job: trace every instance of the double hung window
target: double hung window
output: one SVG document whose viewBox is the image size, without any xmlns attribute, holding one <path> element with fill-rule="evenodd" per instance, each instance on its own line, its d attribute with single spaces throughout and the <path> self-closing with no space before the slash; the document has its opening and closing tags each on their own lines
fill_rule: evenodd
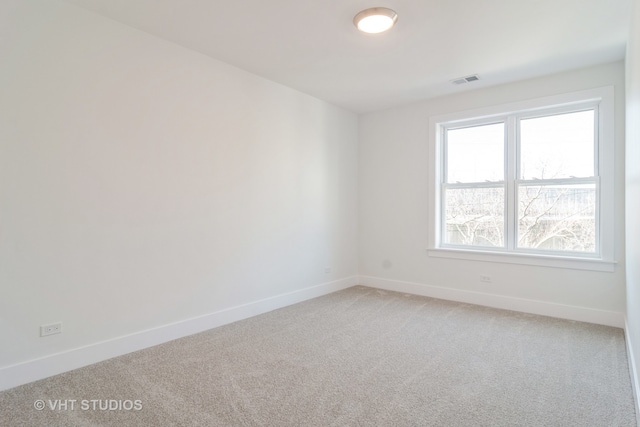
<svg viewBox="0 0 640 427">
<path fill-rule="evenodd" d="M 431 246 L 433 256 L 459 256 L 464 253 L 494 255 L 493 260 L 505 261 L 494 256 L 509 255 L 511 261 L 529 263 L 525 260 L 535 258 L 533 264 L 545 264 L 545 260 L 557 259 L 612 262 L 613 152 L 611 88 L 550 99 L 538 100 L 486 111 L 469 112 L 434 118 L 431 122 L 433 160 L 433 235 Z M 587 264 L 577 262 L 578 268 L 591 268 Z M 599 265 L 595 269 L 613 268 Z"/>
</svg>

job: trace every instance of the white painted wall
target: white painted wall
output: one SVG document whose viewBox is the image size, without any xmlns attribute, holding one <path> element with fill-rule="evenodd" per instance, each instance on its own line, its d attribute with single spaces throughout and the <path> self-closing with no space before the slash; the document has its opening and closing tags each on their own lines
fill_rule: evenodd
<svg viewBox="0 0 640 427">
<path fill-rule="evenodd" d="M 321 284 L 357 274 L 357 115 L 63 2 L 48 0 L 3 0 L 0 10 L 0 270 L 0 368 L 18 363 Z M 39 339 L 39 324 L 64 321 L 63 334 Z"/>
<path fill-rule="evenodd" d="M 638 370 L 640 366 L 640 0 L 635 0 L 630 34 L 627 47 L 626 64 L 626 118 L 626 223 L 626 234 L 627 282 L 626 293 L 627 335 L 628 345 L 632 353 L 632 361 L 636 398 L 640 392 L 640 374 Z"/>
<path fill-rule="evenodd" d="M 410 282 L 403 289 L 419 292 L 421 286 L 433 295 L 455 299 L 462 295 L 468 301 L 517 309 L 527 309 L 526 300 L 553 304 L 556 311 L 532 310 L 561 316 L 567 306 L 605 312 L 598 319 L 620 319 L 611 323 L 621 325 L 625 306 L 624 226 L 624 64 L 619 62 L 581 70 L 456 94 L 385 111 L 360 116 L 359 179 L 359 269 L 365 283 L 393 288 L 393 283 Z M 615 85 L 616 108 L 615 247 L 615 259 L 619 262 L 614 273 L 609 273 L 428 257 L 426 250 L 428 239 L 428 169 L 428 123 L 431 116 L 496 105 L 610 85 Z M 492 276 L 492 284 L 480 283 L 480 274 Z"/>
</svg>

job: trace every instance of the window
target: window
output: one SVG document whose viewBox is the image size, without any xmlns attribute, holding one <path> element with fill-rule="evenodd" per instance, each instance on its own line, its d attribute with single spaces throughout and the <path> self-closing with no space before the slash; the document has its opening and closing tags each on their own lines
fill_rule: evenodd
<svg viewBox="0 0 640 427">
<path fill-rule="evenodd" d="M 430 255 L 494 261 L 613 271 L 613 88 L 600 89 L 487 109 L 436 117 L 430 120 L 432 167 L 431 229 Z"/>
</svg>

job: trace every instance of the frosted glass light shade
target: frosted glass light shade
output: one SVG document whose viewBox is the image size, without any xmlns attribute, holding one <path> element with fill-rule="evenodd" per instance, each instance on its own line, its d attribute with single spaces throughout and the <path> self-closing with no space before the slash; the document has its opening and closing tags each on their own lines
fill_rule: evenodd
<svg viewBox="0 0 640 427">
<path fill-rule="evenodd" d="M 364 10 L 358 13 L 354 18 L 354 24 L 359 30 L 368 33 L 380 33 L 388 30 L 397 22 L 397 13 L 389 8 L 377 7 Z"/>
</svg>

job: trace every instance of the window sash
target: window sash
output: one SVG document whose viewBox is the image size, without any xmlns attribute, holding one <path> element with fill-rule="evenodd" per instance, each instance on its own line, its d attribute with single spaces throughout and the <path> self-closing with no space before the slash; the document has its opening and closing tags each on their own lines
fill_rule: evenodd
<svg viewBox="0 0 640 427">
<path fill-rule="evenodd" d="M 444 184 L 442 194 L 442 216 L 441 225 L 442 247 L 448 247 L 471 248 L 481 250 L 504 250 L 506 246 L 509 237 L 505 234 L 507 221 L 506 210 L 507 208 L 506 203 L 508 199 L 506 195 L 506 187 L 504 182 L 489 183 L 479 184 L 481 183 L 469 184 L 458 183 L 452 184 Z M 502 235 L 503 237 L 503 245 L 499 246 L 495 245 L 463 244 L 447 243 L 446 241 L 448 221 L 447 223 L 447 199 L 448 190 L 464 190 L 466 189 L 474 190 L 493 189 L 503 189 L 504 196 L 502 201 L 503 205 L 502 219 L 503 225 Z"/>
<path fill-rule="evenodd" d="M 518 207 L 520 203 L 520 194 L 519 189 L 523 187 L 565 187 L 588 186 L 592 185 L 594 189 L 594 227 L 595 239 L 594 244 L 595 248 L 593 252 L 585 251 L 556 250 L 548 249 L 538 249 L 519 246 L 520 233 L 519 230 L 519 212 L 516 212 L 515 222 L 514 248 L 514 252 L 537 254 L 551 254 L 561 256 L 568 256 L 592 258 L 600 258 L 602 254 L 600 240 L 600 220 L 601 216 L 600 201 L 600 181 L 599 177 L 594 177 L 590 178 L 557 179 L 543 180 L 516 180 L 515 203 Z"/>
<path fill-rule="evenodd" d="M 514 179 L 518 179 L 522 176 L 521 169 L 521 145 L 520 134 L 521 136 L 520 124 L 522 120 L 541 118 L 565 114 L 576 113 L 590 110 L 594 111 L 594 139 L 593 154 L 594 166 L 593 177 L 600 176 L 599 136 L 600 134 L 600 102 L 589 101 L 569 107 L 568 106 L 549 108 L 534 112 L 528 112 L 513 114 L 511 118 L 513 120 L 515 149 L 515 168 L 513 175 Z"/>
</svg>

